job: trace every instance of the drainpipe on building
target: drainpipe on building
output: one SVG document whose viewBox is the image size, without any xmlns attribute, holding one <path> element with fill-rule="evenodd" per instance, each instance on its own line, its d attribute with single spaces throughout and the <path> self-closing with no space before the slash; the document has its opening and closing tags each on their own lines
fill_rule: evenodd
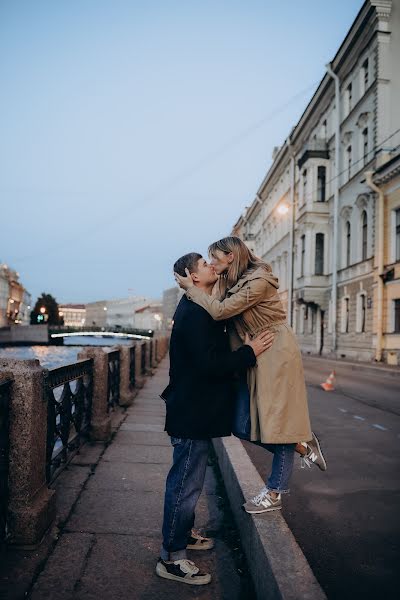
<svg viewBox="0 0 400 600">
<path fill-rule="evenodd" d="M 290 136 L 287 139 L 287 145 L 291 163 L 290 170 L 291 168 L 290 177 L 290 194 L 291 216 L 290 236 L 289 243 L 289 277 L 288 300 L 288 322 L 290 326 L 293 326 L 293 298 L 294 276 L 294 259 L 295 237 L 294 233 L 295 229 L 296 208 L 295 203 L 295 157 Z"/>
<path fill-rule="evenodd" d="M 336 106 L 335 117 L 335 172 L 334 201 L 333 246 L 332 269 L 332 289 L 331 293 L 332 305 L 332 351 L 336 354 L 337 346 L 337 278 L 338 266 L 337 262 L 338 254 L 338 223 L 339 201 L 339 193 L 340 183 L 339 179 L 340 167 L 340 81 L 338 75 L 332 70 L 331 63 L 326 64 L 327 73 L 334 79 L 335 87 L 335 102 Z"/>
<path fill-rule="evenodd" d="M 383 306 L 384 284 L 383 278 L 382 276 L 384 272 L 384 192 L 373 182 L 372 178 L 374 174 L 374 171 L 365 172 L 367 186 L 368 185 L 378 196 L 378 241 L 377 246 L 378 254 L 377 258 L 378 268 L 378 279 L 377 283 L 378 287 L 377 294 L 377 336 L 375 356 L 375 360 L 379 362 L 382 360 L 383 332 Z"/>
</svg>

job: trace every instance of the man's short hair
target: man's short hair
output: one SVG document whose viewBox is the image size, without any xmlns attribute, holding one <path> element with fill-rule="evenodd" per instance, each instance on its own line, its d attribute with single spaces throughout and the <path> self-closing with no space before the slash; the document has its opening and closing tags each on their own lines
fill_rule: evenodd
<svg viewBox="0 0 400 600">
<path fill-rule="evenodd" d="M 182 276 L 186 276 L 185 269 L 186 267 L 190 273 L 197 272 L 198 262 L 202 257 L 202 255 L 194 252 L 185 255 L 178 259 L 175 263 L 173 269 L 176 273 Z"/>
</svg>

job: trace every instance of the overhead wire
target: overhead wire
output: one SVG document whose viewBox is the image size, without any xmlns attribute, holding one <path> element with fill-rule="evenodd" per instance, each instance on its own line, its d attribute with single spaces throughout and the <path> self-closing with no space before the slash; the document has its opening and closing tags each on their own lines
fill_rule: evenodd
<svg viewBox="0 0 400 600">
<path fill-rule="evenodd" d="M 139 199 L 142 206 L 144 202 L 147 205 L 155 201 L 155 197 L 160 190 L 165 194 L 173 189 L 183 181 L 191 176 L 224 154 L 233 147 L 237 146 L 241 141 L 259 129 L 279 114 L 285 110 L 299 98 L 314 88 L 318 82 L 314 82 L 305 88 L 292 97 L 284 104 L 274 109 L 266 116 L 258 120 L 223 144 L 217 149 L 202 158 L 194 164 L 165 182 L 161 183 Z M 46 253 L 60 250 L 70 245 L 72 241 L 84 235 L 88 236 L 113 223 L 123 218 L 132 213 L 138 207 L 130 205 L 126 210 L 123 205 L 116 211 L 107 215 L 107 218 L 91 227 L 87 227 L 83 232 L 76 232 L 73 236 L 69 235 L 65 240 L 38 252 L 23 256 L 14 258 L 13 261 L 20 263 L 32 260 Z"/>
</svg>

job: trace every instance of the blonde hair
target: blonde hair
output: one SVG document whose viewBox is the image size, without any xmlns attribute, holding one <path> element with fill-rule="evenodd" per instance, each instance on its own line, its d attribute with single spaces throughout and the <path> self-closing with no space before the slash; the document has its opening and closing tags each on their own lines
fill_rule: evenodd
<svg viewBox="0 0 400 600">
<path fill-rule="evenodd" d="M 218 258 L 214 255 L 218 250 L 226 254 L 233 253 L 233 260 L 226 273 L 221 275 L 219 283 L 221 296 L 225 297 L 227 290 L 234 286 L 241 277 L 248 271 L 253 271 L 260 267 L 264 268 L 268 272 L 272 272 L 271 266 L 255 255 L 239 237 L 228 236 L 215 242 L 209 246 L 208 251 L 209 255 Z"/>
</svg>

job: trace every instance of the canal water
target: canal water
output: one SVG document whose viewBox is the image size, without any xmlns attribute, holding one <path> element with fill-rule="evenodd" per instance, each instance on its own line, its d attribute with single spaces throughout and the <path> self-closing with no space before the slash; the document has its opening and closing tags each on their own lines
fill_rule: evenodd
<svg viewBox="0 0 400 600">
<path fill-rule="evenodd" d="M 78 353 L 82 350 L 84 346 L 111 346 L 116 345 L 131 344 L 132 340 L 117 339 L 90 337 L 83 336 L 66 339 L 63 346 L 42 346 L 38 345 L 28 346 L 20 346 L 0 347 L 0 358 L 9 358 L 21 360 L 32 359 L 38 359 L 43 367 L 50 369 L 71 363 L 76 362 Z"/>
</svg>

